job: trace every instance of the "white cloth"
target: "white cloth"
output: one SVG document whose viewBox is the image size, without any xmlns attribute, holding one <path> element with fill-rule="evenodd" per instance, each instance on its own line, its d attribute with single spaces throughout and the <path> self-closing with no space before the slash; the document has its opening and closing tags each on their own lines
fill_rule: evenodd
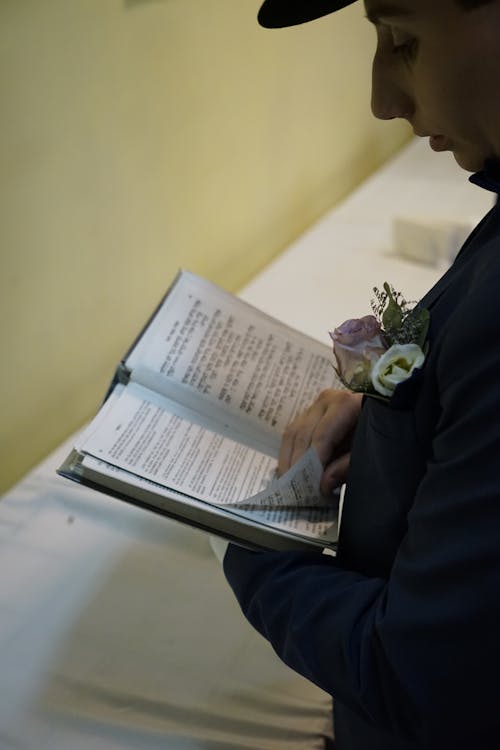
<svg viewBox="0 0 500 750">
<path fill-rule="evenodd" d="M 0 501 L 0 750 L 119 750 L 317 750 L 331 722 L 329 697 L 286 668 L 243 619 L 213 554 L 206 535 L 60 479 L 54 472 L 73 444 L 72 438 Z M 411 301 L 432 286 L 440 271 L 402 259 L 392 247 L 392 226 L 396 216 L 425 215 L 435 220 L 485 212 L 492 201 L 448 161 L 439 170 L 425 143 L 414 143 L 305 234 L 242 291 L 242 297 L 321 340 L 328 341 L 327 331 L 347 318 L 369 314 L 373 286 L 389 280 Z"/>
<path fill-rule="evenodd" d="M 67 443 L 0 501 L 0 749 L 5 750 L 157 750 L 191 750 L 320 749 L 330 724 L 330 698 L 283 665 L 265 641 L 245 623 L 204 534 L 60 479 L 54 471 L 71 447 Z"/>
<path fill-rule="evenodd" d="M 224 559 L 225 555 L 228 546 L 228 542 L 220 537 L 212 535 L 209 538 L 211 548 L 216 558 L 222 566 Z"/>
</svg>

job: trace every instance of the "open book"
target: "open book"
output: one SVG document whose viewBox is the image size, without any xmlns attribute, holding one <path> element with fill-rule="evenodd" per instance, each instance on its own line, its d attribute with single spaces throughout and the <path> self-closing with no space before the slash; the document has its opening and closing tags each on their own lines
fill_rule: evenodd
<svg viewBox="0 0 500 750">
<path fill-rule="evenodd" d="M 319 483 L 323 467 L 312 449 L 287 474 L 277 479 L 275 473 L 281 437 L 287 423 L 314 400 L 320 390 L 337 384 L 328 347 L 294 330 L 207 281 L 186 271 L 180 273 L 135 343 L 119 365 L 103 405 L 57 473 L 111 495 L 253 548 L 286 549 L 336 546 L 338 501 L 320 496 Z"/>
</svg>

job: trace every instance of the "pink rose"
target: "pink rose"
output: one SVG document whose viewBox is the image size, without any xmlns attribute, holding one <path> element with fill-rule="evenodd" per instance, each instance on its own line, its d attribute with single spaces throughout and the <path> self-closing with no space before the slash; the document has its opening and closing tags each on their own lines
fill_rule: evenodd
<svg viewBox="0 0 500 750">
<path fill-rule="evenodd" d="M 373 365 L 387 349 L 383 342 L 381 335 L 381 327 L 374 315 L 368 315 L 358 319 L 349 319 L 330 333 L 333 342 L 333 350 L 337 363 L 337 369 L 340 376 L 348 386 L 354 388 L 364 386 L 370 382 L 370 376 Z"/>
</svg>

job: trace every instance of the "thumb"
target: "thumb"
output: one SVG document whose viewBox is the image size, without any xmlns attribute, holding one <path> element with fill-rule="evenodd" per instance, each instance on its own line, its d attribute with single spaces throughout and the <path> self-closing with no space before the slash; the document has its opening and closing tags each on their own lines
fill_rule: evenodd
<svg viewBox="0 0 500 750">
<path fill-rule="evenodd" d="M 320 484 L 320 489 L 323 495 L 331 495 L 333 491 L 346 481 L 348 471 L 350 462 L 350 452 L 348 452 L 331 462 L 325 467 Z"/>
</svg>

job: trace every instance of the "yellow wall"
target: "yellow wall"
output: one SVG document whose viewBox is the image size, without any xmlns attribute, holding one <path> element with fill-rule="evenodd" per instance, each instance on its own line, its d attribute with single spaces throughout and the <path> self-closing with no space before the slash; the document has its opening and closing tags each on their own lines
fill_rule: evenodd
<svg viewBox="0 0 500 750">
<path fill-rule="evenodd" d="M 0 450 L 1 486 L 3 490 L 93 413 L 122 352 L 181 265 L 235 290 L 395 150 L 408 135 L 404 126 L 376 123 L 369 115 L 369 62 L 374 39 L 358 5 L 307 27 L 276 32 L 261 30 L 254 21 L 259 0 L 2 0 L 0 7 L 0 229 L 1 235 L 0 326 L 2 349 Z"/>
</svg>

